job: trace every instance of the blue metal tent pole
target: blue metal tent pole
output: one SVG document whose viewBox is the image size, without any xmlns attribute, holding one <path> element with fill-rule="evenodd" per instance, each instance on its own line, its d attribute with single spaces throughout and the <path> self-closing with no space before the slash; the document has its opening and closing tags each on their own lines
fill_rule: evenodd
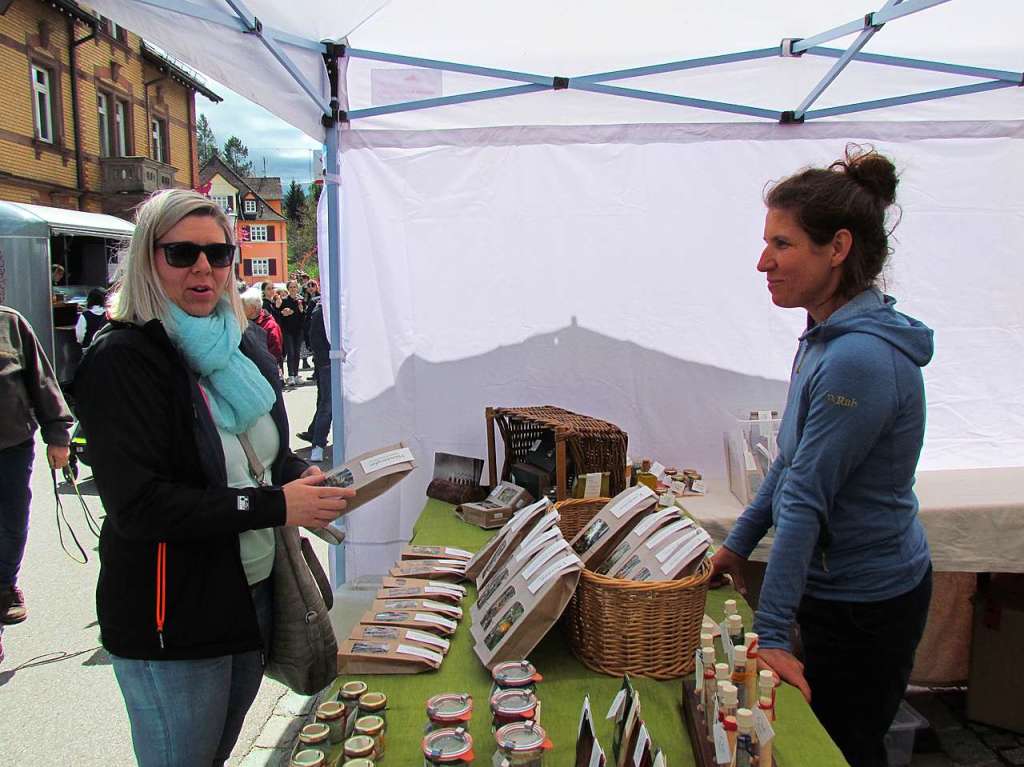
<svg viewBox="0 0 1024 767">
<path fill-rule="evenodd" d="M 813 110 L 806 113 L 805 119 L 809 120 L 914 103 L 936 100 L 1012 87 L 1019 87 L 1019 85 L 1005 80 L 995 80 L 979 83 L 907 95 Z"/>
<path fill-rule="evenodd" d="M 332 434 L 332 465 L 337 466 L 343 464 L 346 458 L 344 393 L 343 380 L 341 241 L 340 166 L 340 149 L 339 144 L 341 121 L 339 98 L 340 67 L 338 61 L 339 54 L 344 55 L 342 46 L 328 42 L 325 58 L 330 79 L 332 116 L 323 120 L 326 130 L 325 168 L 326 175 L 323 193 L 327 195 L 328 295 L 331 302 L 328 332 L 330 347 Z M 336 589 L 346 581 L 346 543 L 330 547 L 330 577 L 332 589 Z M 344 532 L 346 525 L 343 518 L 334 524 Z"/>
</svg>

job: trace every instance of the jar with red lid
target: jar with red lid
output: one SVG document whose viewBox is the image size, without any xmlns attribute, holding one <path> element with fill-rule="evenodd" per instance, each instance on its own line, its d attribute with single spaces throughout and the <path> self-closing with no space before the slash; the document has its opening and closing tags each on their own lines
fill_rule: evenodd
<svg viewBox="0 0 1024 767">
<path fill-rule="evenodd" d="M 458 727 L 468 728 L 472 716 L 473 704 L 472 697 L 464 693 L 443 693 L 432 697 L 427 701 L 426 706 L 428 720 L 427 733 L 440 729 Z"/>
<path fill-rule="evenodd" d="M 491 698 L 492 728 L 497 729 L 512 723 L 533 720 L 538 705 L 536 695 L 528 689 L 511 689 L 497 692 Z"/>
<path fill-rule="evenodd" d="M 499 691 L 513 688 L 535 690 L 536 683 L 542 681 L 543 677 L 539 674 L 533 664 L 526 660 L 513 661 L 497 664 L 492 670 L 493 685 L 491 692 L 492 696 Z"/>
<path fill-rule="evenodd" d="M 472 764 L 474 757 L 472 736 L 462 727 L 440 729 L 426 735 L 422 742 L 422 749 L 424 756 L 424 767 L 435 767 L 443 765 L 449 767 L 467 767 Z"/>
<path fill-rule="evenodd" d="M 497 748 L 494 759 L 494 764 L 507 764 L 511 767 L 542 767 L 545 752 L 552 748 L 552 744 L 542 726 L 533 721 L 526 721 L 505 725 L 495 733 Z"/>
</svg>

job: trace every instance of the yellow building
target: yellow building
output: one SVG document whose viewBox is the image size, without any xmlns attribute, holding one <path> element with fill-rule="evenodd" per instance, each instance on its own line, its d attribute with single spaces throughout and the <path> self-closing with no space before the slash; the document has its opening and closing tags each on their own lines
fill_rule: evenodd
<svg viewBox="0 0 1024 767">
<path fill-rule="evenodd" d="M 194 188 L 199 184 L 195 123 L 195 93 L 217 102 L 222 99 L 202 82 L 199 76 L 127 30 L 69 0 L 0 0 L 0 199 L 106 213 L 130 218 L 132 208 L 154 190 L 171 187 Z"/>
</svg>

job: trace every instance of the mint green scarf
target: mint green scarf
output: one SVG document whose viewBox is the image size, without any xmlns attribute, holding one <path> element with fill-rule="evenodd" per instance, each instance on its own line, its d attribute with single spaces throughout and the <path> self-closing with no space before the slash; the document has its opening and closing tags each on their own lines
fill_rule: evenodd
<svg viewBox="0 0 1024 767">
<path fill-rule="evenodd" d="M 234 313 L 226 300 L 221 300 L 213 313 L 205 317 L 193 317 L 171 303 L 167 332 L 194 371 L 199 374 L 201 383 L 208 396 L 208 403 L 214 420 L 218 427 L 232 434 L 238 434 L 247 430 L 263 415 L 270 412 L 277 398 L 273 389 L 256 365 L 240 351 L 241 331 Z"/>
</svg>

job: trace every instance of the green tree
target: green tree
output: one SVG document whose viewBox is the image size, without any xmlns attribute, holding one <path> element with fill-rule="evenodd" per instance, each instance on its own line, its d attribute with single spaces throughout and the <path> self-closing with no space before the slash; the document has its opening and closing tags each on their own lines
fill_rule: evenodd
<svg viewBox="0 0 1024 767">
<path fill-rule="evenodd" d="M 196 124 L 197 149 L 198 159 L 200 166 L 204 165 L 213 157 L 217 150 L 217 145 L 215 136 L 204 114 L 200 114 Z"/>
<path fill-rule="evenodd" d="M 232 135 L 227 140 L 224 145 L 222 153 L 222 158 L 226 164 L 240 176 L 245 177 L 249 177 L 253 175 L 253 164 L 248 158 L 249 153 L 248 149 L 241 139 L 236 136 Z"/>
<path fill-rule="evenodd" d="M 289 271 L 299 268 L 311 275 L 316 268 L 317 240 L 317 201 L 320 189 L 317 185 L 312 185 L 309 192 L 304 208 L 296 226 L 292 229 L 292 233 L 289 237 L 290 261 Z"/>
<path fill-rule="evenodd" d="M 293 179 L 290 185 L 285 193 L 283 203 L 286 217 L 293 226 L 297 226 L 300 220 L 306 206 L 306 195 L 302 187 Z"/>
</svg>

